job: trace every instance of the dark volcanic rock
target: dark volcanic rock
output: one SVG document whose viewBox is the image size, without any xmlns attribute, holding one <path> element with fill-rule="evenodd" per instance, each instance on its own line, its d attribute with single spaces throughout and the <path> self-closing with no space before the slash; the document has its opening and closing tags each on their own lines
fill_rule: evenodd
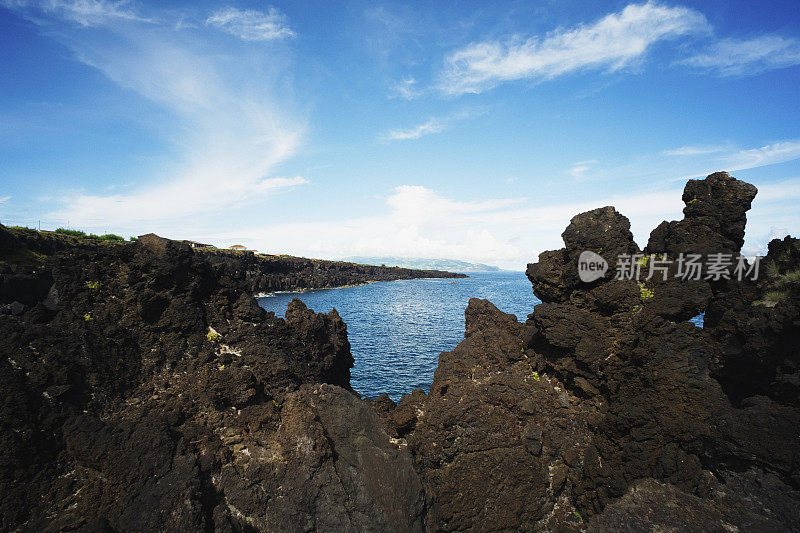
<svg viewBox="0 0 800 533">
<path fill-rule="evenodd" d="M 487 301 L 472 299 L 466 312 L 468 337 L 453 351 L 442 353 L 429 397 L 416 408 L 415 430 L 407 436 L 408 444 L 437 507 L 436 521 L 431 524 L 434 530 L 511 530 L 520 528 L 521 524 L 534 525 L 559 506 L 557 498 L 570 492 L 560 474 L 567 473 L 566 461 L 572 461 L 588 434 L 588 420 L 592 420 L 596 410 L 591 405 L 565 410 L 560 400 L 571 396 L 558 381 L 538 375 L 540 360 L 523 344 L 530 328 L 517 322 L 516 317 L 502 313 Z M 397 409 L 404 407 L 405 397 Z"/>
<path fill-rule="evenodd" d="M 618 255 L 638 253 L 639 249 L 633 239 L 628 219 L 620 214 L 612 207 L 603 207 L 573 217 L 570 224 L 562 234 L 565 245 L 565 249 L 544 252 L 540 255 L 538 263 L 529 264 L 526 274 L 533 285 L 535 294 L 542 302 L 564 301 L 581 283 L 578 277 L 578 259 L 582 251 L 593 251 L 606 259 L 610 265 L 605 277 L 595 283 L 597 284 L 614 277 Z"/>
<path fill-rule="evenodd" d="M 314 273 L 322 264 L 310 261 L 306 275 L 279 283 L 256 256 L 191 251 L 188 246 L 152 235 L 121 245 L 58 244 L 47 239 L 0 231 L 0 530 L 34 531 L 796 531 L 800 522 L 800 362 L 800 240 L 773 241 L 758 280 L 685 281 L 655 277 L 642 283 L 614 278 L 617 255 L 639 253 L 627 219 L 609 206 L 575 216 L 564 234 L 564 249 L 545 252 L 527 270 L 535 292 L 543 300 L 523 324 L 485 300 L 471 299 L 465 313 L 465 339 L 451 352 L 442 352 L 429 394 L 417 389 L 396 404 L 386 396 L 365 402 L 349 389 L 350 350 L 346 327 L 337 313 L 315 314 L 295 299 L 282 320 L 262 310 L 251 296 L 253 289 L 350 279 L 341 271 Z M 756 189 L 721 172 L 686 185 L 684 220 L 659 225 L 645 250 L 653 261 L 679 253 L 740 252 L 745 216 Z M 584 249 L 598 253 L 611 262 L 607 275 L 587 285 L 577 277 L 577 259 Z M 705 328 L 697 328 L 686 319 L 705 310 Z"/>
<path fill-rule="evenodd" d="M 738 252 L 743 245 L 746 215 L 757 192 L 754 186 L 736 179 L 726 172 L 717 172 L 702 180 L 688 180 L 681 200 L 686 204 L 683 221 L 664 222 L 652 232 L 646 250 L 654 252 L 667 252 L 674 256 L 682 252 L 702 254 L 728 252 Z"/>
<path fill-rule="evenodd" d="M 269 443 L 269 432 L 246 432 L 232 462 L 221 469 L 218 487 L 226 496 L 227 509 L 259 531 L 422 531 L 425 505 L 423 488 L 408 453 L 393 446 L 389 441 L 376 413 L 354 395 L 334 385 L 305 386 L 288 396 L 282 409 L 275 444 Z M 254 498 L 254 486 L 260 494 Z"/>
<path fill-rule="evenodd" d="M 298 300 L 291 304 L 285 321 L 261 309 L 252 297 L 246 273 L 212 261 L 183 244 L 148 234 L 136 242 L 110 246 L 71 246 L 46 255 L 26 249 L 26 244 L 0 228 L 1 241 L 16 243 L 14 251 L 0 250 L 5 314 L 0 313 L 0 427 L 0 530 L 218 531 L 380 530 L 421 531 L 426 510 L 423 489 L 407 451 L 391 444 L 376 414 L 349 389 L 351 357 L 345 324 L 334 310 L 326 315 L 311 312 Z M 26 303 L 17 302 L 20 285 L 25 288 Z"/>
<path fill-rule="evenodd" d="M 466 278 L 465 274 L 433 270 L 423 270 L 355 264 L 347 262 L 310 259 L 283 255 L 255 254 L 251 252 L 241 252 L 213 249 L 200 252 L 206 256 L 220 271 L 244 277 L 251 293 L 266 293 L 278 291 L 298 291 L 313 289 L 339 287 L 363 284 L 368 282 L 428 278 Z"/>
<path fill-rule="evenodd" d="M 541 301 L 524 325 L 484 301 L 472 300 L 468 308 L 465 340 L 452 352 L 442 352 L 430 394 L 404 397 L 396 407 L 384 402 L 378 407 L 388 428 L 404 436 L 435 507 L 428 518 L 433 530 L 589 530 L 598 531 L 689 530 L 728 531 L 737 530 L 790 531 L 800 523 L 798 470 L 800 443 L 795 436 L 800 414 L 796 405 L 798 293 L 795 285 L 800 255 L 793 239 L 770 246 L 770 280 L 762 283 L 692 281 L 651 279 L 643 283 L 613 279 L 617 255 L 638 253 L 626 218 L 608 207 L 577 215 L 563 234 L 565 249 L 544 252 L 526 271 Z M 739 253 L 746 216 L 756 189 L 721 172 L 686 185 L 684 221 L 662 224 L 653 234 L 646 253 Z M 582 283 L 577 275 L 577 258 L 584 249 L 596 252 L 611 262 L 607 275 L 592 283 Z M 685 320 L 708 309 L 706 331 Z M 778 303 L 758 304 L 769 291 L 783 291 Z M 734 399 L 733 386 L 747 384 Z"/>
<path fill-rule="evenodd" d="M 737 404 L 749 396 L 764 395 L 800 408 L 800 307 L 800 240 L 788 237 L 769 243 L 769 250 L 760 267 L 761 276 L 758 282 L 728 284 L 708 306 L 706 328 L 720 344 L 720 356 L 712 362 L 712 370 L 732 400 Z"/>
</svg>

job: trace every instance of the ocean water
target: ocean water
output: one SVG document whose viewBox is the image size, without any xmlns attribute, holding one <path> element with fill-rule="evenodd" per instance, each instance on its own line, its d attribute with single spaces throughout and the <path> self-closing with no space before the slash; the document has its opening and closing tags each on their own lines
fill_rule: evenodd
<svg viewBox="0 0 800 533">
<path fill-rule="evenodd" d="M 502 311 L 516 315 L 523 322 L 539 302 L 533 294 L 530 282 L 522 272 L 469 273 L 470 278 L 406 280 L 375 283 L 354 287 L 308 291 L 300 293 L 278 293 L 259 298 L 260 306 L 283 317 L 288 304 L 295 296 L 316 312 L 327 312 L 335 307 L 347 324 L 349 341 L 355 361 L 351 374 L 351 386 L 364 397 L 374 397 L 385 392 L 395 400 L 417 388 L 429 390 L 440 352 L 452 350 L 464 337 L 464 312 L 471 297 L 488 299 Z"/>
</svg>

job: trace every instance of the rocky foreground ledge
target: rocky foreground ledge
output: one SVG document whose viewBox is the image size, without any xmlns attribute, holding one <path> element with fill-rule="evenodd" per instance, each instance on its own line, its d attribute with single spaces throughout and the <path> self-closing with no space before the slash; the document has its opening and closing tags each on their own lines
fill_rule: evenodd
<svg viewBox="0 0 800 533">
<path fill-rule="evenodd" d="M 295 300 L 282 320 L 257 306 L 246 270 L 229 261 L 214 261 L 173 241 L 150 236 L 123 247 L 67 247 L 38 264 L 16 248 L 0 274 L 0 428 L 0 529 L 28 531 L 478 531 L 552 530 L 573 531 L 791 531 L 800 528 L 800 417 L 798 351 L 800 344 L 800 240 L 772 241 L 760 281 L 649 281 L 644 288 L 633 281 L 612 280 L 614 269 L 590 285 L 577 281 L 578 254 L 588 249 L 607 257 L 638 252 L 625 217 L 608 207 L 577 215 L 564 233 L 565 249 L 545 253 L 527 270 L 537 296 L 543 301 L 523 324 L 482 299 L 469 302 L 465 338 L 454 351 L 442 353 L 429 395 L 417 390 L 395 405 L 386 395 L 371 402 L 359 398 L 349 387 L 350 352 L 345 325 L 335 312 L 317 315 Z M 684 220 L 661 224 L 652 234 L 646 253 L 739 252 L 754 188 L 721 172 L 686 184 Z M 705 310 L 704 330 L 686 320 Z"/>
</svg>

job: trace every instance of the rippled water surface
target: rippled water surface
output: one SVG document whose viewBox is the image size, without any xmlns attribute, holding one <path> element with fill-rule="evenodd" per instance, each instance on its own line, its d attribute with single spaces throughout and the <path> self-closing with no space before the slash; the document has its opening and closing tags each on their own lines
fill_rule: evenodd
<svg viewBox="0 0 800 533">
<path fill-rule="evenodd" d="M 281 293 L 259 298 L 260 306 L 283 317 L 289 302 L 296 297 L 316 312 L 327 312 L 335 307 L 346 323 L 355 363 L 351 380 L 352 387 L 364 396 L 374 397 L 386 391 L 394 400 L 416 388 L 429 389 L 440 352 L 452 350 L 464 337 L 464 311 L 471 297 L 488 299 L 504 312 L 513 313 L 523 322 L 538 301 L 533 294 L 530 283 L 522 272 L 488 273 L 471 273 L 467 279 L 435 279 L 383 282 L 348 288 L 310 291 L 301 293 Z"/>
</svg>

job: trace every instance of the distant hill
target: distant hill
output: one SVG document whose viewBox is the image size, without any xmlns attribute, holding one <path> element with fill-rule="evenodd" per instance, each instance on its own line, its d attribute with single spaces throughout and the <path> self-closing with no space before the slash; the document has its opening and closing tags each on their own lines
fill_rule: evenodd
<svg viewBox="0 0 800 533">
<path fill-rule="evenodd" d="M 454 272 L 497 272 L 501 270 L 499 267 L 490 265 L 447 259 L 408 258 L 394 257 L 374 257 L 354 256 L 343 259 L 355 263 L 380 266 L 380 265 L 391 266 L 396 266 L 404 268 L 430 270 L 442 270 Z"/>
</svg>

